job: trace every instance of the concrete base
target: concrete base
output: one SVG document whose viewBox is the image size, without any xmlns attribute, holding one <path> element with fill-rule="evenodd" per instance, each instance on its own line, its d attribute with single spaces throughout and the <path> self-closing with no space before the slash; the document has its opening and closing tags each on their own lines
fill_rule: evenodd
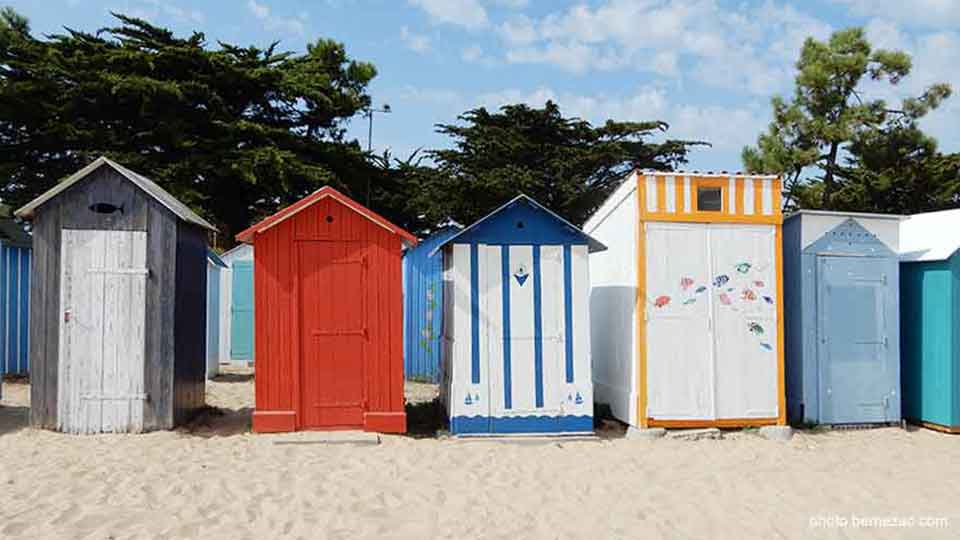
<svg viewBox="0 0 960 540">
<path fill-rule="evenodd" d="M 759 432 L 761 436 L 769 440 L 780 441 L 787 441 L 791 439 L 793 435 L 793 428 L 789 426 L 765 426 L 760 428 Z"/>
<path fill-rule="evenodd" d="M 301 445 L 324 444 L 330 445 L 341 444 L 366 445 L 376 445 L 380 443 L 380 438 L 379 434 L 371 432 L 355 431 L 305 431 L 278 438 L 272 442 L 279 445 Z"/>
<path fill-rule="evenodd" d="M 663 428 L 638 428 L 631 426 L 629 426 L 626 433 L 625 438 L 629 440 L 655 440 L 664 437 L 667 431 Z"/>
<path fill-rule="evenodd" d="M 668 438 L 680 440 L 694 441 L 705 440 L 718 440 L 723 438 L 723 433 L 717 428 L 708 428 L 704 429 L 695 429 L 673 430 L 668 433 Z"/>
</svg>

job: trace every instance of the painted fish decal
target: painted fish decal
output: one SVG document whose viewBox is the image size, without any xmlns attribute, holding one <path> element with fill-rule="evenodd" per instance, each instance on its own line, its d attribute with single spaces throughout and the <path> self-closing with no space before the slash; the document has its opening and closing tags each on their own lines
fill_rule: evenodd
<svg viewBox="0 0 960 540">
<path fill-rule="evenodd" d="M 756 288 L 763 288 L 765 287 L 765 283 L 762 281 L 757 280 L 759 281 L 754 281 L 753 283 Z"/>
<path fill-rule="evenodd" d="M 688 305 L 692 304 L 696 302 L 696 298 L 692 298 L 694 297 L 686 299 L 682 302 L 682 305 Z"/>
<path fill-rule="evenodd" d="M 654 306 L 658 308 L 662 308 L 670 303 L 671 299 L 669 296 L 664 295 L 656 298 L 654 302 Z"/>
<path fill-rule="evenodd" d="M 765 343 L 760 343 L 761 348 L 765 350 L 766 351 L 771 351 L 773 350 L 771 345 L 768 343 L 767 343 L 763 342 Z"/>
<path fill-rule="evenodd" d="M 764 301 L 772 306 L 774 303 L 773 299 L 769 296 L 763 296 Z"/>
<path fill-rule="evenodd" d="M 752 265 L 750 263 L 746 262 L 742 262 L 733 267 L 737 270 L 736 271 L 742 274 L 744 274 L 748 273 Z"/>
<path fill-rule="evenodd" d="M 741 295 L 741 299 L 747 301 L 755 301 L 757 298 L 756 294 L 753 290 L 749 289 L 744 289 Z"/>
<path fill-rule="evenodd" d="M 713 282 L 714 286 L 718 288 L 721 287 L 726 284 L 729 280 L 729 276 L 725 275 L 720 275 L 715 278 Z"/>
<path fill-rule="evenodd" d="M 764 330 L 762 326 L 755 322 L 750 322 L 748 325 L 748 330 L 752 333 L 759 336 L 764 334 Z"/>
<path fill-rule="evenodd" d="M 708 287 L 704 286 L 699 286 L 695 291 L 696 294 L 700 294 L 706 291 Z"/>
<path fill-rule="evenodd" d="M 719 298 L 720 302 L 724 305 L 731 305 L 731 300 L 727 294 L 722 292 L 719 296 Z"/>
<path fill-rule="evenodd" d="M 112 214 L 118 212 L 123 215 L 124 209 L 123 205 L 119 206 L 114 205 L 109 203 L 102 203 L 95 203 L 90 205 L 89 208 L 92 212 L 103 214 Z"/>
<path fill-rule="evenodd" d="M 689 289 L 694 283 L 694 280 L 688 277 L 685 277 L 681 279 L 680 283 L 681 289 L 685 291 Z"/>
</svg>

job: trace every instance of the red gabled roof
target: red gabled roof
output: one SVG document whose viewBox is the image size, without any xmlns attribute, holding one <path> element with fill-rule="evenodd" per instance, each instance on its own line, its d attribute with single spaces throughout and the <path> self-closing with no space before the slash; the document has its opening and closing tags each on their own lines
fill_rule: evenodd
<svg viewBox="0 0 960 540">
<path fill-rule="evenodd" d="M 236 235 L 238 241 L 246 243 L 253 243 L 255 235 L 275 226 L 321 200 L 328 197 L 333 198 L 376 224 L 401 237 L 402 240 L 412 246 L 417 244 L 417 239 L 414 235 L 395 225 L 383 217 L 329 186 L 325 186 L 310 195 L 266 218 Z"/>
</svg>

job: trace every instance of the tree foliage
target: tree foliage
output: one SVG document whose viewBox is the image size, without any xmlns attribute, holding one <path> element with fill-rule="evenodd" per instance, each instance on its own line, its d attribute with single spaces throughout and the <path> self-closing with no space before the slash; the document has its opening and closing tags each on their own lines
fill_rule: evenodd
<svg viewBox="0 0 960 540">
<path fill-rule="evenodd" d="M 897 109 L 881 99 L 867 99 L 863 91 L 864 81 L 885 82 L 895 86 L 911 72 L 911 59 L 906 53 L 872 48 L 859 27 L 837 31 L 825 43 L 809 37 L 804 44 L 797 65 L 794 96 L 790 101 L 778 96 L 772 100 L 773 119 L 767 131 L 759 136 L 756 147 L 745 147 L 742 157 L 746 168 L 751 171 L 777 173 L 784 176 L 788 204 L 805 208 L 894 210 L 896 206 L 887 207 L 883 201 L 893 201 L 896 193 L 909 189 L 899 179 L 864 167 L 879 167 L 890 171 L 895 163 L 911 162 L 935 152 L 935 144 L 916 129 L 916 122 L 950 95 L 952 89 L 946 84 L 934 84 L 919 96 L 905 99 Z M 893 146 L 901 143 L 908 144 L 907 148 Z M 923 187 L 923 181 L 912 187 Z M 813 176 L 803 176 L 812 170 Z"/>
<path fill-rule="evenodd" d="M 398 165 L 397 172 L 407 179 L 410 196 L 407 202 L 409 214 L 416 216 L 422 227 L 451 218 L 465 224 L 473 222 L 518 194 L 525 193 L 575 224 L 582 224 L 618 185 L 628 171 L 637 168 L 667 170 L 686 162 L 688 150 L 699 142 L 670 140 L 660 143 L 649 142 L 651 137 L 667 130 L 667 124 L 658 121 L 620 122 L 609 120 L 602 126 L 594 126 L 581 119 L 564 117 L 556 104 L 548 101 L 543 108 L 532 108 L 526 105 L 506 105 L 495 113 L 480 107 L 458 116 L 459 124 L 438 124 L 437 131 L 451 138 L 452 148 L 432 150 L 425 154 L 432 166 L 415 159 Z"/>
<path fill-rule="evenodd" d="M 327 183 L 351 193 L 362 195 L 372 170 L 358 143 L 345 141 L 344 122 L 371 103 L 365 89 L 377 73 L 373 65 L 349 59 L 343 45 L 323 38 L 311 43 L 303 55 L 277 51 L 277 43 L 265 48 L 243 47 L 225 43 L 210 49 L 202 32 L 184 38 L 140 19 L 114 14 L 119 24 L 92 34 L 67 28 L 64 33 L 39 39 L 32 36 L 26 20 L 9 8 L 0 12 L 0 184 L 3 199 L 15 205 L 23 204 L 99 155 L 108 155 L 155 180 L 222 228 L 226 244 L 239 229 Z"/>
</svg>

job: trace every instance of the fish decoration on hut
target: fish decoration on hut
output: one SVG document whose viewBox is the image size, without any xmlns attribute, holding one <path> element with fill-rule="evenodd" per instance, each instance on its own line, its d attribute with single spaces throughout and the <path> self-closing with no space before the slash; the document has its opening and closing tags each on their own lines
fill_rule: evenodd
<svg viewBox="0 0 960 540">
<path fill-rule="evenodd" d="M 759 344 L 763 350 L 768 351 L 768 352 L 773 350 L 772 346 L 769 343 L 763 342 Z"/>
<path fill-rule="evenodd" d="M 730 279 L 728 275 L 724 274 L 716 277 L 713 282 L 714 286 L 718 288 L 723 287 L 727 283 L 728 283 Z"/>
<path fill-rule="evenodd" d="M 754 281 L 753 283 L 756 288 L 763 288 L 765 287 L 765 283 L 763 281 L 757 280 L 758 281 Z"/>
<path fill-rule="evenodd" d="M 718 298 L 723 305 L 728 305 L 728 306 L 732 304 L 732 302 L 729 296 L 725 293 L 720 293 Z"/>
<path fill-rule="evenodd" d="M 656 308 L 660 308 L 664 307 L 670 303 L 671 299 L 670 296 L 662 295 L 657 297 L 654 301 L 654 305 Z"/>
<path fill-rule="evenodd" d="M 680 282 L 681 289 L 685 291 L 689 289 L 694 283 L 694 279 L 687 277 L 683 277 Z"/>
<path fill-rule="evenodd" d="M 773 305 L 774 303 L 772 297 L 768 296 L 763 296 L 763 300 L 768 304 Z"/>
<path fill-rule="evenodd" d="M 759 336 L 764 334 L 764 329 L 759 323 L 755 322 L 750 322 L 748 325 L 748 330 L 752 333 Z"/>
<path fill-rule="evenodd" d="M 695 293 L 696 294 L 700 294 L 706 291 L 708 287 L 704 286 L 700 286 L 696 288 Z"/>
<path fill-rule="evenodd" d="M 754 301 L 758 298 L 756 294 L 752 289 L 744 289 L 741 295 L 741 299 L 745 301 Z"/>
<path fill-rule="evenodd" d="M 695 297 L 691 297 L 684 300 L 683 299 L 682 305 L 688 305 L 692 304 L 696 302 L 696 298 Z"/>
<path fill-rule="evenodd" d="M 749 262 L 741 262 L 734 267 L 737 272 L 741 274 L 745 274 L 749 272 L 749 271 L 752 266 Z"/>
</svg>

